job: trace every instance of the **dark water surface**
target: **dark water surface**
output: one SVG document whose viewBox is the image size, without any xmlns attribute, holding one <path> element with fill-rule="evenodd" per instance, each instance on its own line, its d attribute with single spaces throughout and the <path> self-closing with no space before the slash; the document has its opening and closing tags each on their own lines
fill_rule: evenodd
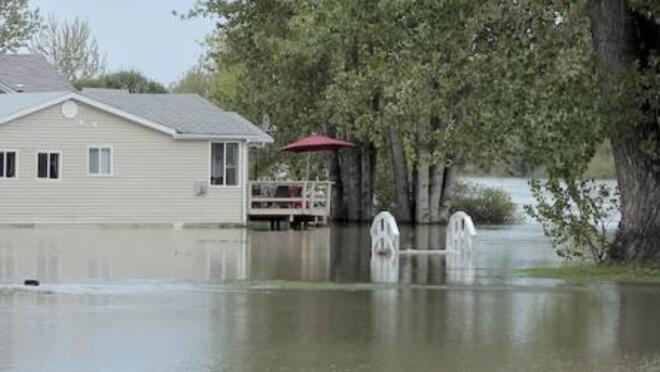
<svg viewBox="0 0 660 372">
<path fill-rule="evenodd" d="M 557 370 L 626 371 L 660 371 L 660 286 L 604 284 L 578 285 L 561 281 L 524 278 L 515 269 L 563 264 L 555 257 L 537 225 L 529 223 L 503 228 L 478 227 L 478 253 L 460 261 L 439 255 L 403 256 L 397 260 L 370 257 L 368 226 L 340 226 L 304 231 L 189 230 L 62 227 L 28 229 L 0 228 L 0 370 L 29 371 L 370 371 L 553 371 Z M 443 249 L 444 229 L 427 227 L 414 230 L 402 229 L 404 249 Z M 44 285 L 26 291 L 19 284 L 26 278 L 38 278 Z"/>
</svg>

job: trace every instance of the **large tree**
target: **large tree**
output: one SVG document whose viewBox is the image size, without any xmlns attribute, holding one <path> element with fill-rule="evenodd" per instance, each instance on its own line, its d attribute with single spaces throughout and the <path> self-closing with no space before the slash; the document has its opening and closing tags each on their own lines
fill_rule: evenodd
<svg viewBox="0 0 660 372">
<path fill-rule="evenodd" d="M 587 10 L 591 24 L 591 31 L 598 70 L 602 78 L 599 85 L 601 96 L 611 113 L 606 118 L 610 129 L 608 134 L 613 148 L 617 178 L 621 201 L 621 218 L 612 249 L 611 258 L 626 261 L 658 261 L 660 257 L 660 122 L 658 117 L 659 99 L 657 93 L 660 86 L 660 5 L 657 1 L 641 0 L 632 1 L 616 0 L 589 0 Z"/>
<path fill-rule="evenodd" d="M 46 26 L 32 39 L 31 48 L 34 52 L 41 54 L 52 64 L 68 79 L 72 82 L 96 77 L 103 73 L 106 65 L 105 56 L 100 52 L 97 41 L 93 36 L 88 22 L 77 18 L 70 22 L 67 21 L 60 23 L 51 15 Z"/>
<path fill-rule="evenodd" d="M 37 9 L 31 9 L 28 5 L 28 0 L 0 0 L 0 53 L 4 53 L 8 51 L 14 51 L 26 45 L 34 33 L 39 30 L 40 22 L 40 17 Z"/>
<path fill-rule="evenodd" d="M 526 159 L 548 168 L 548 179 L 532 183 L 540 204 L 530 210 L 544 225 L 547 232 L 554 237 L 560 253 L 572 257 L 590 257 L 598 261 L 641 262 L 657 262 L 660 257 L 660 134 L 657 115 L 659 104 L 657 93 L 660 83 L 658 53 L 660 47 L 659 6 L 656 1 L 598 0 L 583 0 L 574 2 L 528 1 L 497 4 L 505 22 L 494 23 L 492 27 L 509 52 L 492 65 L 493 81 L 502 83 L 494 86 L 485 101 L 501 102 L 501 110 L 481 110 L 499 122 L 511 120 L 516 124 L 509 128 Z M 619 196 L 618 200 L 607 188 L 583 177 L 587 166 L 599 145 L 606 139 L 612 143 Z M 613 239 L 607 224 L 619 202 L 620 221 Z"/>
<path fill-rule="evenodd" d="M 240 110 L 257 120 L 266 110 L 277 124 L 277 140 L 285 142 L 315 131 L 345 138 L 358 144 L 357 149 L 344 151 L 331 157 L 328 168 L 330 177 L 335 183 L 335 217 L 351 220 L 370 220 L 374 211 L 374 196 L 393 195 L 391 203 L 383 204 L 383 208 L 394 208 L 399 221 L 426 223 L 446 220 L 457 164 L 463 152 L 451 143 L 452 123 L 461 117 L 464 100 L 457 84 L 444 84 L 441 90 L 433 74 L 464 62 L 466 58 L 440 59 L 434 50 L 452 37 L 433 31 L 438 20 L 434 13 L 438 7 L 432 1 L 420 8 L 403 3 L 384 4 L 378 1 L 352 2 L 309 2 L 205 1 L 199 11 L 216 14 L 223 19 L 215 35 L 217 42 L 212 54 L 218 66 L 240 65 L 240 88 L 236 103 Z M 464 25 L 455 21 L 460 7 L 453 7 L 442 15 L 446 30 Z M 444 112 L 435 109 L 442 100 L 453 100 Z M 470 38 L 468 29 L 453 45 Z M 387 173 L 390 177 L 376 177 L 377 168 Z M 470 44 L 465 42 L 464 49 L 469 50 Z"/>
</svg>

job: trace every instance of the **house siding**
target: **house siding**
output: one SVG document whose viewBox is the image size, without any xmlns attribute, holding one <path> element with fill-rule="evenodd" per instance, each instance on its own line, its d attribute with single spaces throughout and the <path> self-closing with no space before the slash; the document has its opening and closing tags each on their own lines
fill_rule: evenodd
<svg viewBox="0 0 660 372">
<path fill-rule="evenodd" d="M 208 181 L 210 164 L 209 141 L 177 141 L 167 135 L 78 102 L 78 115 L 72 119 L 64 118 L 59 104 L 18 119 L 0 126 L 0 149 L 18 150 L 17 179 L 0 179 L 0 223 L 245 223 L 245 194 L 247 154 L 245 141 L 240 143 L 240 187 L 210 187 L 206 195 L 196 196 L 194 188 L 195 181 Z M 113 176 L 88 176 L 88 149 L 90 145 L 107 145 L 112 146 Z M 41 150 L 61 152 L 61 180 L 37 180 L 37 152 Z"/>
</svg>

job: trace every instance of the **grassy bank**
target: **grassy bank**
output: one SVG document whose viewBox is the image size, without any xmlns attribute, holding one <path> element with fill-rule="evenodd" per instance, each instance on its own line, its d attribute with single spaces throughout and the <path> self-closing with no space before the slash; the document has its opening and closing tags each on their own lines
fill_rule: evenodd
<svg viewBox="0 0 660 372">
<path fill-rule="evenodd" d="M 656 283 L 660 284 L 660 268 L 648 268 L 621 266 L 615 266 L 605 265 L 601 266 L 591 265 L 573 265 L 569 266 L 526 269 L 518 272 L 531 277 L 557 279 L 580 282 L 599 282 L 606 281 L 624 283 Z"/>
</svg>

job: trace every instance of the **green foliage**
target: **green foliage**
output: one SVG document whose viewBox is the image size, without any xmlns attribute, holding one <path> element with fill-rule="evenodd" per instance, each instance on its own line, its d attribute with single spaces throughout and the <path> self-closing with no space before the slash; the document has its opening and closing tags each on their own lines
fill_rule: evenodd
<svg viewBox="0 0 660 372">
<path fill-rule="evenodd" d="M 584 175 L 589 178 L 600 179 L 615 179 L 616 176 L 614 160 L 611 148 L 608 144 L 602 144 L 597 150 L 594 156 L 590 161 L 587 169 Z"/>
<path fill-rule="evenodd" d="M 589 180 L 565 177 L 552 176 L 543 183 L 537 180 L 530 182 L 532 191 L 538 203 L 536 206 L 524 206 L 527 212 L 542 224 L 544 230 L 553 240 L 553 245 L 559 256 L 569 259 L 590 259 L 598 263 L 606 261 L 612 248 L 611 235 L 608 231 L 608 225 L 618 208 L 618 199 L 615 191 L 604 184 Z"/>
<path fill-rule="evenodd" d="M 212 82 L 213 74 L 200 63 L 189 70 L 176 82 L 170 86 L 170 91 L 173 93 L 194 93 L 206 98 L 209 98 L 213 93 L 212 89 L 213 87 Z"/>
<path fill-rule="evenodd" d="M 161 84 L 146 77 L 136 70 L 125 70 L 101 75 L 100 77 L 92 79 L 86 79 L 75 82 L 76 89 L 91 88 L 121 89 L 126 90 L 132 93 L 168 93 L 167 89 Z"/>
<path fill-rule="evenodd" d="M 4 53 L 8 51 L 14 51 L 26 45 L 33 34 L 39 30 L 41 20 L 38 9 L 29 9 L 28 0 L 0 0 L 0 53 Z"/>
<path fill-rule="evenodd" d="M 62 73 L 69 81 L 74 82 L 80 80 L 91 79 L 103 73 L 106 64 L 105 57 L 100 51 L 96 40 L 93 36 L 88 22 L 77 18 L 70 22 L 59 23 L 52 15 L 46 24 L 32 41 L 30 46 L 31 50 L 42 55 Z"/>
<path fill-rule="evenodd" d="M 452 204 L 451 212 L 463 211 L 472 217 L 475 223 L 480 224 L 512 224 L 520 221 L 521 217 L 518 213 L 517 207 L 509 195 L 503 190 L 491 187 L 463 182 L 459 182 L 454 190 L 455 194 Z"/>
<path fill-rule="evenodd" d="M 548 181 L 533 184 L 540 208 L 530 211 L 554 238 L 560 254 L 572 258 L 589 256 L 598 262 L 606 259 L 609 243 L 603 222 L 615 210 L 609 200 L 614 196 L 582 180 L 602 143 L 609 139 L 624 138 L 641 123 L 657 123 L 660 60 L 653 54 L 620 80 L 596 64 L 588 7 L 599 2 L 588 0 L 566 1 L 467 1 L 313 1 L 201 0 L 191 14 L 217 17 L 219 26 L 209 41 L 210 55 L 219 71 L 234 71 L 236 87 L 227 99 L 231 107 L 258 122 L 265 111 L 271 115 L 277 141 L 282 144 L 315 131 L 376 145 L 380 161 L 386 161 L 384 136 L 392 127 L 401 132 L 409 168 L 425 159 L 435 164 L 510 165 L 513 159 L 531 169 L 547 169 Z M 635 144 L 648 155 L 648 164 L 660 164 L 660 139 L 653 133 Z M 624 2 L 656 23 L 660 10 L 655 0 L 633 0 Z M 297 161 L 272 154 L 271 161 L 281 160 L 295 169 Z M 391 184 L 381 188 L 387 202 Z M 603 81 L 611 82 L 608 93 L 601 90 Z"/>
<path fill-rule="evenodd" d="M 192 15 L 213 15 L 222 20 L 209 40 L 210 56 L 219 72 L 235 69 L 237 86 L 230 98 L 225 100 L 230 108 L 239 111 L 254 121 L 259 121 L 264 112 L 269 113 L 276 128 L 276 140 L 282 144 L 312 132 L 325 133 L 358 141 L 370 142 L 382 150 L 384 132 L 395 122 L 401 130 L 409 164 L 418 161 L 418 148 L 429 148 L 429 161 L 438 164 L 464 159 L 478 163 L 506 158 L 533 143 L 546 143 L 539 132 L 561 121 L 565 129 L 583 122 L 588 110 L 579 105 L 561 110 L 547 103 L 552 94 L 574 104 L 564 93 L 570 90 L 580 92 L 592 88 L 573 77 L 582 70 L 586 58 L 576 51 L 584 47 L 588 34 L 558 24 L 552 6 L 529 1 L 514 3 L 458 1 L 454 2 L 423 1 L 419 3 L 380 1 L 348 2 L 283 1 L 233 1 L 209 0 L 199 2 Z M 576 41 L 567 51 L 541 48 L 564 38 Z M 554 80 L 564 85 L 553 92 L 546 85 Z M 535 103 L 544 106 L 539 114 L 530 115 Z M 546 157 L 535 153 L 538 159 Z"/>
<path fill-rule="evenodd" d="M 509 177 L 521 177 L 544 178 L 548 177 L 547 169 L 543 165 L 533 167 L 526 163 L 522 157 L 517 156 L 505 161 L 500 161 L 484 164 L 467 163 L 463 169 L 463 174 L 474 176 Z M 612 179 L 616 178 L 614 160 L 611 146 L 607 143 L 603 143 L 597 147 L 595 154 L 589 161 L 584 175 L 589 178 L 600 179 Z"/>
</svg>

